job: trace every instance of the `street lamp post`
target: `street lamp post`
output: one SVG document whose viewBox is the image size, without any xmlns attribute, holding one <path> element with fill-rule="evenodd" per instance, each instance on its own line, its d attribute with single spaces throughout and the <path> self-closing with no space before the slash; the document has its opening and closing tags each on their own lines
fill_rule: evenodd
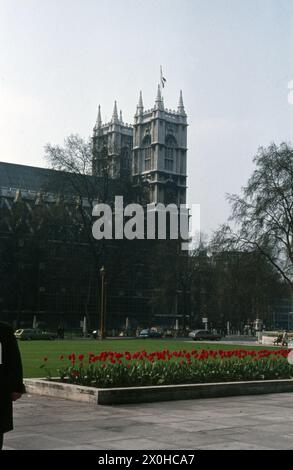
<svg viewBox="0 0 293 470">
<path fill-rule="evenodd" d="M 102 341 L 105 337 L 105 317 L 106 303 L 105 299 L 106 287 L 105 277 L 106 273 L 104 266 L 100 269 L 101 281 L 101 297 L 100 318 L 100 338 Z"/>
</svg>

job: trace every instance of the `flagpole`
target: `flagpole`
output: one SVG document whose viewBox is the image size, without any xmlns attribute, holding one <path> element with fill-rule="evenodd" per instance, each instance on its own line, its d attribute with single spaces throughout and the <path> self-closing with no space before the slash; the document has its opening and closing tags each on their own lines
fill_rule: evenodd
<svg viewBox="0 0 293 470">
<path fill-rule="evenodd" d="M 163 75 L 162 68 L 161 64 L 160 67 L 160 84 L 161 88 L 164 88 L 165 87 L 166 79 Z"/>
</svg>

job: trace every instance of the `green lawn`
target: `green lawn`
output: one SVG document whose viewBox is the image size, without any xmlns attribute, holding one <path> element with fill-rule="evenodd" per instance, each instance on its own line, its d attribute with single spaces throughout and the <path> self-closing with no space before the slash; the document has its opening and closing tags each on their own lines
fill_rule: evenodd
<svg viewBox="0 0 293 470">
<path fill-rule="evenodd" d="M 263 348 L 263 346 L 241 346 L 233 344 L 222 344 L 217 342 L 210 344 L 179 340 L 165 339 L 134 339 L 130 340 L 124 339 L 122 340 L 106 340 L 102 341 L 96 340 L 67 340 L 45 341 L 20 341 L 19 344 L 23 361 L 24 373 L 24 377 L 40 377 L 44 376 L 44 371 L 40 369 L 40 365 L 43 364 L 43 358 L 48 356 L 48 368 L 50 368 L 52 375 L 56 375 L 56 369 L 60 363 L 59 358 L 61 354 L 67 355 L 74 352 L 76 354 L 85 354 L 92 352 L 96 354 L 102 351 L 110 350 L 117 351 L 128 351 L 133 352 L 144 349 L 149 352 L 165 349 L 174 350 L 187 349 L 185 350 L 200 349 L 252 349 Z"/>
</svg>

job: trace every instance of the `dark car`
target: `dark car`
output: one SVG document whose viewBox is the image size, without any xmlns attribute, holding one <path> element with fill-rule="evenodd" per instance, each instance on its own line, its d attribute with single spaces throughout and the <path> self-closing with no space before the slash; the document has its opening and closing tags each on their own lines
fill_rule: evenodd
<svg viewBox="0 0 293 470">
<path fill-rule="evenodd" d="M 205 330 L 195 330 L 189 333 L 189 337 L 196 341 L 197 340 L 206 340 L 213 341 L 220 340 L 221 338 L 221 336 L 217 334 L 215 334 L 209 331 Z"/>
<path fill-rule="evenodd" d="M 43 331 L 36 329 L 20 329 L 14 332 L 15 336 L 15 337 L 20 340 L 52 340 L 57 338 L 57 335 L 54 333 Z"/>
<path fill-rule="evenodd" d="M 160 332 L 148 329 L 143 329 L 145 330 L 141 330 L 138 337 L 141 338 L 160 338 L 162 337 L 162 333 Z"/>
</svg>

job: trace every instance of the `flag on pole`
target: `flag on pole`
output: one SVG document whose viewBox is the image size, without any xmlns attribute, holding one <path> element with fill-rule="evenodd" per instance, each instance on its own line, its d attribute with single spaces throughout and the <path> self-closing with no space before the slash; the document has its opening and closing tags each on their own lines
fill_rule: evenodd
<svg viewBox="0 0 293 470">
<path fill-rule="evenodd" d="M 164 88 L 166 81 L 166 79 L 163 75 L 162 70 L 162 66 L 160 66 L 160 79 L 162 87 L 163 88 Z"/>
</svg>

